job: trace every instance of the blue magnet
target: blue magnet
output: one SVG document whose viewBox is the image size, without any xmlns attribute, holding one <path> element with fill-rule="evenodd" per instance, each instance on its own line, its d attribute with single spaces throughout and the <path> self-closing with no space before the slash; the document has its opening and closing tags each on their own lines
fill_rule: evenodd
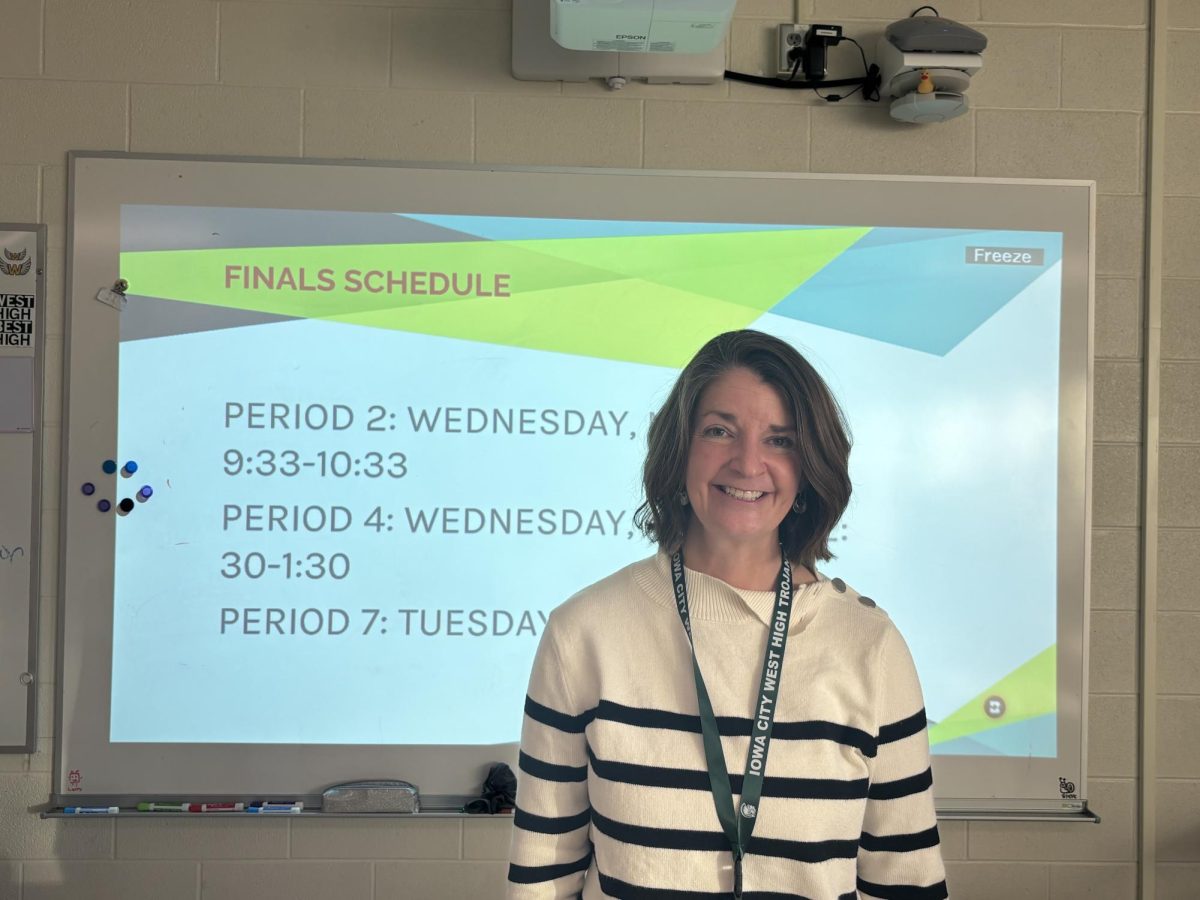
<svg viewBox="0 0 1200 900">
<path fill-rule="evenodd" d="M 102 499 L 97 502 L 97 507 L 100 512 L 105 513 L 111 509 L 112 505 L 108 499 Z"/>
<path fill-rule="evenodd" d="M 133 500 L 129 498 L 124 498 L 119 503 L 119 508 L 120 512 L 126 514 L 132 511 L 135 505 Z"/>
<path fill-rule="evenodd" d="M 95 491 L 95 485 L 90 482 L 85 482 L 81 487 L 82 493 L 87 496 L 91 496 Z"/>
<path fill-rule="evenodd" d="M 132 460 L 128 460 L 122 468 L 122 474 L 127 477 L 130 476 L 138 471 L 138 464 Z"/>
<path fill-rule="evenodd" d="M 117 463 L 113 460 L 109 459 L 104 461 L 101 466 L 102 470 L 105 474 L 111 474 L 115 473 L 117 469 Z"/>
<path fill-rule="evenodd" d="M 149 499 L 153 494 L 153 488 L 149 485 L 143 485 L 138 492 L 138 498 L 144 500 Z"/>
</svg>

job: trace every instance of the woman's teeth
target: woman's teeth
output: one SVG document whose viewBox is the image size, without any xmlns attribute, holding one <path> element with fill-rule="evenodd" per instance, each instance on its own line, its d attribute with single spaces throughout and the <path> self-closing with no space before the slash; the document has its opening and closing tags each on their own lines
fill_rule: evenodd
<svg viewBox="0 0 1200 900">
<path fill-rule="evenodd" d="M 725 486 L 721 489 L 728 495 L 737 499 L 745 501 L 753 501 L 758 499 L 766 492 L 760 491 L 743 491 L 731 487 Z"/>
</svg>

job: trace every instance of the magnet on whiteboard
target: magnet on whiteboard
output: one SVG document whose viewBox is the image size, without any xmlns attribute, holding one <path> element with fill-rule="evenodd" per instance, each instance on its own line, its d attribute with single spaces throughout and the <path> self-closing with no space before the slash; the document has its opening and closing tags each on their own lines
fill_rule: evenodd
<svg viewBox="0 0 1200 900">
<path fill-rule="evenodd" d="M 119 279 L 109 288 L 101 288 L 96 295 L 97 300 L 119 311 L 123 311 L 127 300 L 125 293 L 128 288 L 128 282 L 123 279 Z"/>
</svg>

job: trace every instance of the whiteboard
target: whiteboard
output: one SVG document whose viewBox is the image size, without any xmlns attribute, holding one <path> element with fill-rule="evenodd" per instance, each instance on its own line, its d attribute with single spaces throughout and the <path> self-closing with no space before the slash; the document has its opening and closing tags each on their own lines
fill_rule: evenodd
<svg viewBox="0 0 1200 900">
<path fill-rule="evenodd" d="M 41 396 L 43 344 L 45 226 L 0 224 L 0 752 L 27 753 L 36 750 L 37 622 L 40 546 Z"/>
<path fill-rule="evenodd" d="M 317 797 L 329 783 L 392 776 L 417 782 L 426 798 L 473 796 L 490 761 L 515 762 L 523 687 L 541 617 L 579 587 L 648 552 L 627 525 L 636 497 L 640 426 L 692 350 L 730 322 L 773 330 L 805 346 L 844 402 L 857 436 L 852 529 L 825 570 L 878 597 L 912 645 L 931 713 L 936 796 L 941 811 L 1079 811 L 1085 802 L 1093 184 L 1085 182 L 457 167 L 74 153 L 72 163 L 61 697 L 54 797 Z M 980 496 L 957 489 L 912 500 L 918 479 L 978 478 L 975 450 L 999 468 Z M 903 427 L 928 411 L 943 411 L 933 445 Z M 85 483 L 131 502 L 126 516 L 99 511 Z M 125 304 L 95 299 L 121 276 L 131 281 Z M 471 575 L 486 558 L 487 584 L 451 584 L 446 573 Z M 534 498 L 500 505 L 492 494 L 516 484 Z M 1011 384 L 994 409 L 971 404 Z M 904 303 L 926 310 L 920 322 L 897 313 Z M 888 475 L 887 464 L 910 457 L 913 469 Z M 1035 475 L 1008 466 L 1032 453 Z M 910 578 L 937 570 L 918 590 Z"/>
</svg>

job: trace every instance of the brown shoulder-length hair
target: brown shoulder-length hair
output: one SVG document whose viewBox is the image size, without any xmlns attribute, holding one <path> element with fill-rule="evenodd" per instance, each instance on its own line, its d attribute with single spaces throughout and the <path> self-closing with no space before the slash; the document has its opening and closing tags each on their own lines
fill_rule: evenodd
<svg viewBox="0 0 1200 900">
<path fill-rule="evenodd" d="M 851 440 L 845 417 L 827 385 L 809 362 L 789 343 L 761 332 L 743 329 L 718 335 L 705 344 L 684 368 L 660 411 L 653 417 L 648 436 L 648 451 L 643 470 L 644 501 L 635 513 L 635 524 L 667 554 L 682 548 L 692 510 L 679 501 L 685 485 L 687 463 L 694 435 L 697 406 L 704 390 L 718 377 L 733 368 L 747 368 L 778 391 L 785 408 L 791 412 L 797 433 L 804 512 L 789 511 L 780 526 L 779 535 L 784 554 L 793 562 L 808 566 L 832 558 L 828 538 L 847 507 L 852 491 L 848 468 Z"/>
</svg>

